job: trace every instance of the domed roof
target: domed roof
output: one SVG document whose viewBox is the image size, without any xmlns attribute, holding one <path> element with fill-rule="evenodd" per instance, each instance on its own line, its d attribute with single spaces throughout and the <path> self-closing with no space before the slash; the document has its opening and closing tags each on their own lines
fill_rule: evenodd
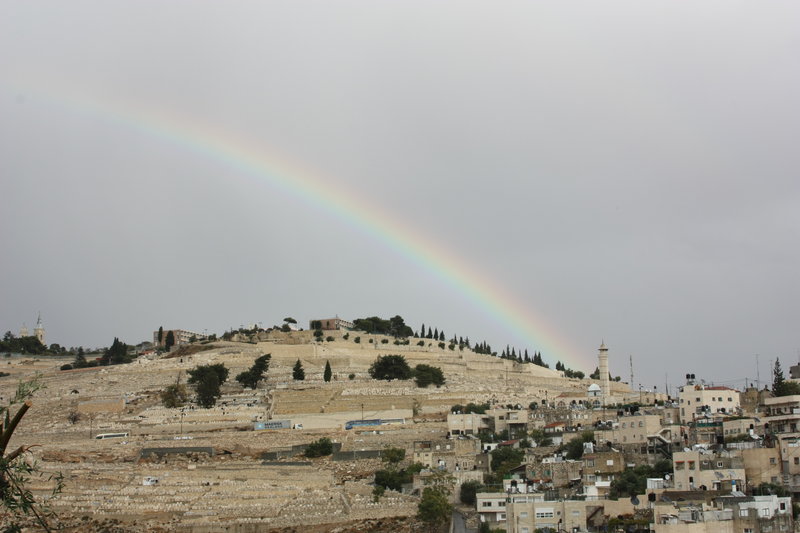
<svg viewBox="0 0 800 533">
<path fill-rule="evenodd" d="M 597 384 L 593 383 L 588 387 L 588 391 L 593 392 L 602 390 L 601 387 Z"/>
</svg>

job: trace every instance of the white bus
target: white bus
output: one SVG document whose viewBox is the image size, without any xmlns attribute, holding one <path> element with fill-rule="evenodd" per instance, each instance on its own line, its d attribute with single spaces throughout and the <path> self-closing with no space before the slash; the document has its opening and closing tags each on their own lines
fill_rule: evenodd
<svg viewBox="0 0 800 533">
<path fill-rule="evenodd" d="M 116 438 L 127 438 L 130 434 L 127 432 L 118 432 L 116 433 L 105 433 L 97 434 L 94 438 L 98 440 Z"/>
</svg>

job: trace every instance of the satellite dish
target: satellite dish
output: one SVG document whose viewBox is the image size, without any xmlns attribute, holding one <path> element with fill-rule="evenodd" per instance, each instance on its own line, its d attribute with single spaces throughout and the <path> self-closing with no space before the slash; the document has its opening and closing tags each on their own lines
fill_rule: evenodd
<svg viewBox="0 0 800 533">
<path fill-rule="evenodd" d="M 630 500 L 631 502 L 634 506 L 638 506 L 640 503 L 640 502 L 636 495 L 632 495 Z"/>
<path fill-rule="evenodd" d="M 667 481 L 669 481 L 671 477 L 668 473 L 664 475 L 664 479 Z"/>
</svg>

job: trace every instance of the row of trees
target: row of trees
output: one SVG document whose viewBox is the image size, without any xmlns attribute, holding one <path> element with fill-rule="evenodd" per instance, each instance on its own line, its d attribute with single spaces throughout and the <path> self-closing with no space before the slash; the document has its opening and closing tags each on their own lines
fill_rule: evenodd
<svg viewBox="0 0 800 533">
<path fill-rule="evenodd" d="M 353 320 L 354 328 L 367 333 L 390 335 L 396 337 L 410 337 L 414 335 L 412 328 L 406 325 L 403 318 L 397 315 L 387 320 L 376 316 L 365 318 L 361 318 Z"/>
<path fill-rule="evenodd" d="M 228 379 L 229 369 L 222 363 L 200 365 L 189 371 L 187 383 L 194 389 L 197 404 L 205 408 L 213 407 L 221 395 L 221 385 Z M 271 354 L 265 354 L 256 358 L 252 366 L 247 370 L 238 374 L 235 379 L 245 387 L 255 389 L 260 381 L 263 380 L 269 368 Z M 189 393 L 185 385 L 180 384 L 180 376 L 175 383 L 166 387 L 161 394 L 161 399 L 164 406 L 170 408 L 180 407 L 189 401 Z"/>
</svg>

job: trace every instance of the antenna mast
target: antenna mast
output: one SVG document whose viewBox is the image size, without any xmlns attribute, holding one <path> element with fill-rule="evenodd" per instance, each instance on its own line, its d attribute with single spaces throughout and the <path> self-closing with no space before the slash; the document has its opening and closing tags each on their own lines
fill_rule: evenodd
<svg viewBox="0 0 800 533">
<path fill-rule="evenodd" d="M 759 363 L 759 356 L 760 355 L 756 354 L 756 363 L 757 377 L 756 381 L 757 387 L 757 389 L 760 389 L 760 382 Z"/>
</svg>

